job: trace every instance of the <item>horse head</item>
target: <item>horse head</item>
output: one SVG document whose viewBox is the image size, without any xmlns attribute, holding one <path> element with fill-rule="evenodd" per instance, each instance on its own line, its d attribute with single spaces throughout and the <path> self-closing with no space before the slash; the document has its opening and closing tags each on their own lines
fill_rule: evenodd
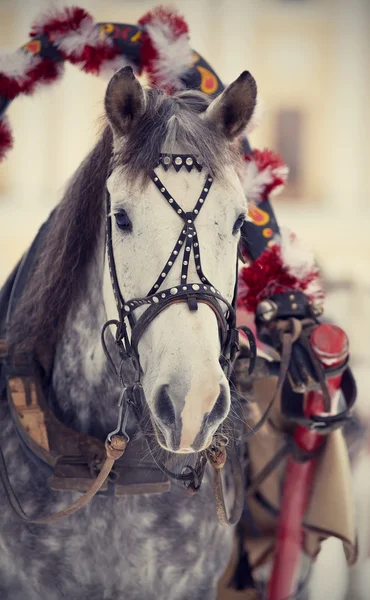
<svg viewBox="0 0 370 600">
<path fill-rule="evenodd" d="M 111 245 L 119 289 L 124 299 L 143 298 L 156 294 L 159 301 L 164 288 L 174 295 L 181 290 L 181 284 L 191 282 L 196 290 L 206 279 L 230 304 L 234 297 L 239 233 L 247 212 L 247 203 L 238 175 L 238 153 L 235 141 L 252 116 L 256 101 L 256 85 L 250 74 L 245 72 L 213 102 L 199 92 L 178 92 L 171 96 L 159 90 L 145 90 L 128 67 L 118 71 L 108 85 L 105 100 L 106 115 L 113 132 L 114 149 L 111 172 L 107 182 L 111 211 Z M 168 450 L 181 453 L 200 451 L 209 445 L 215 431 L 228 414 L 230 406 L 230 393 L 227 379 L 220 364 L 220 341 L 218 321 L 213 310 L 204 302 L 197 303 L 197 310 L 189 310 L 188 303 L 174 300 L 157 314 L 142 331 L 137 347 L 142 373 L 142 383 L 158 442 Z M 106 265 L 104 293 L 108 317 L 113 319 L 116 311 L 109 270 Z M 188 235 L 186 215 L 192 215 L 197 241 L 191 240 L 194 230 Z M 201 169 L 180 168 L 182 160 L 190 167 L 193 160 Z M 145 305 L 137 307 L 136 317 L 142 316 L 149 307 Z M 206 198 L 198 210 L 194 208 L 203 194 Z M 162 166 L 173 160 L 175 165 L 165 170 Z M 159 163 L 160 154 L 165 162 Z"/>
</svg>

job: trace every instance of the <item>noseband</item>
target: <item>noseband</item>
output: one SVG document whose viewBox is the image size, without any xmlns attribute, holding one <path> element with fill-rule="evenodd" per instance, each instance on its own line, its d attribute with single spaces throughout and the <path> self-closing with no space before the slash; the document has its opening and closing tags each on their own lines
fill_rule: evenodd
<svg viewBox="0 0 370 600">
<path fill-rule="evenodd" d="M 141 382 L 142 373 L 138 348 L 139 342 L 143 334 L 156 317 L 164 310 L 173 304 L 186 303 L 191 311 L 196 311 L 200 302 L 212 308 L 218 322 L 221 351 L 219 360 L 226 377 L 229 377 L 238 348 L 238 329 L 236 325 L 236 316 L 237 276 L 235 285 L 233 298 L 231 303 L 213 286 L 204 273 L 201 262 L 201 250 L 195 222 L 206 200 L 213 183 L 213 176 L 207 175 L 200 195 L 192 211 L 186 212 L 170 194 L 156 173 L 152 171 L 150 178 L 168 204 L 177 214 L 181 223 L 181 231 L 167 262 L 146 296 L 125 301 L 119 285 L 112 243 L 112 221 L 110 195 L 107 189 L 106 224 L 106 240 L 109 270 L 118 314 L 118 320 L 110 320 L 104 326 L 102 333 L 103 348 L 110 363 L 120 378 L 124 391 L 121 397 L 121 405 L 124 400 L 133 405 L 136 415 L 145 398 Z M 130 358 L 135 368 L 135 385 L 130 387 L 121 379 L 121 368 L 118 373 L 105 344 L 104 332 L 111 325 L 117 326 L 115 339 L 122 362 Z M 178 172 L 183 165 L 189 172 L 194 166 L 199 172 L 203 168 L 193 155 L 176 155 L 160 154 L 158 166 L 162 165 L 166 171 L 171 165 Z M 180 280 L 177 286 L 165 289 L 163 284 L 177 260 L 182 260 Z M 248 329 L 247 333 L 251 351 L 250 371 L 253 370 L 256 353 L 255 341 L 253 335 Z M 189 264 L 192 257 L 199 280 L 195 282 L 188 282 Z M 110 435 L 119 431 L 128 438 L 123 426 L 124 412 L 121 408 L 117 430 Z M 134 315 L 136 308 L 147 306 L 145 311 L 138 319 Z M 236 276 L 237 274 L 238 260 L 236 256 Z M 186 475 L 182 479 L 194 479 Z"/>
</svg>

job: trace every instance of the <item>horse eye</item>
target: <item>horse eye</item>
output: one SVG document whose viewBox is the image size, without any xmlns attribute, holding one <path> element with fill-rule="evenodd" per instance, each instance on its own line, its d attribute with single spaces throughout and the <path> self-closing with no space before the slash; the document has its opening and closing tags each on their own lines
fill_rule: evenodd
<svg viewBox="0 0 370 600">
<path fill-rule="evenodd" d="M 236 221 L 233 228 L 233 234 L 236 234 L 241 228 L 245 220 L 245 215 L 240 215 Z"/>
<path fill-rule="evenodd" d="M 126 212 L 122 210 L 114 215 L 116 220 L 117 225 L 121 230 L 126 231 L 132 231 L 132 224 Z"/>
</svg>

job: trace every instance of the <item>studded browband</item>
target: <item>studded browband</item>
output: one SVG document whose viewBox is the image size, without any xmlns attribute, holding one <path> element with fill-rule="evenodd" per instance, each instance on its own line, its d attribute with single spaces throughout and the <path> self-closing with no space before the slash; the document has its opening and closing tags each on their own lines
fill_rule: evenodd
<svg viewBox="0 0 370 600">
<path fill-rule="evenodd" d="M 187 154 L 174 154 L 176 155 L 161 153 L 159 159 L 157 166 L 162 166 L 166 172 L 172 165 L 178 173 L 183 166 L 189 173 L 194 167 L 199 172 L 202 170 L 203 166 L 199 157 Z"/>
</svg>

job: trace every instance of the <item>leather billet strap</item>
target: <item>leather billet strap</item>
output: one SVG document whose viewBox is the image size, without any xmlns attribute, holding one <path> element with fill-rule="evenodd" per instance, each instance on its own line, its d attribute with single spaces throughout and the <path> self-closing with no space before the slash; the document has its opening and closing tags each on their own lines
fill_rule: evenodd
<svg viewBox="0 0 370 600">
<path fill-rule="evenodd" d="M 35 518 L 29 516 L 25 513 L 16 496 L 11 484 L 8 476 L 3 454 L 0 447 L 0 477 L 3 485 L 10 505 L 15 514 L 21 521 L 32 524 L 47 525 L 62 520 L 67 517 L 76 512 L 87 504 L 99 491 L 103 486 L 107 479 L 112 469 L 114 464 L 123 454 L 125 450 L 127 442 L 122 436 L 114 436 L 109 444 L 107 441 L 105 444 L 106 457 L 102 467 L 96 479 L 93 479 L 89 489 L 80 497 L 74 502 L 62 510 L 47 516 Z"/>
<path fill-rule="evenodd" d="M 356 383 L 351 370 L 347 366 L 342 374 L 340 390 L 346 405 L 344 409 L 339 413 L 326 415 L 311 415 L 307 417 L 303 414 L 302 406 L 297 406 L 293 407 L 297 410 L 291 410 L 290 406 L 290 402 L 286 401 L 282 403 L 282 412 L 285 418 L 291 422 L 302 426 L 319 434 L 326 435 L 342 427 L 347 423 L 352 420 L 351 412 L 356 400 L 357 392 Z M 286 399 L 289 400 L 289 394 Z M 297 407 L 300 409 L 298 413 Z"/>
<path fill-rule="evenodd" d="M 321 434 L 325 435 L 345 425 L 351 418 L 351 411 L 356 399 L 356 386 L 354 378 L 348 366 L 348 358 L 335 367 L 335 374 L 342 373 L 342 377 L 340 389 L 346 404 L 345 409 L 339 413 L 335 414 L 305 416 L 303 408 L 303 393 L 294 393 L 294 388 L 290 387 L 292 383 L 291 373 L 292 365 L 296 366 L 295 373 L 299 372 L 295 362 L 295 352 L 304 338 L 305 342 L 304 347 L 307 351 L 305 358 L 306 362 L 301 364 L 302 382 L 306 389 L 319 389 L 329 401 L 329 405 L 325 412 L 331 412 L 330 397 L 326 384 L 326 378 L 333 376 L 333 368 L 329 367 L 328 371 L 318 361 L 311 350 L 307 336 L 317 324 L 316 320 L 309 318 L 299 320 L 295 318 L 273 321 L 264 327 L 263 341 L 267 342 L 280 352 L 281 358 L 278 370 L 278 379 L 275 392 L 259 422 L 245 436 L 245 441 L 251 435 L 257 432 L 269 418 L 271 411 L 277 400 L 281 398 L 281 413 L 289 422 L 300 425 Z M 272 369 L 270 375 L 275 375 L 276 363 L 269 363 Z M 302 353 L 299 360 L 302 360 Z"/>
<path fill-rule="evenodd" d="M 216 434 L 215 439 L 215 444 L 210 447 L 207 451 L 208 460 L 214 470 L 213 477 L 214 475 L 213 484 L 216 502 L 216 510 L 219 523 L 224 526 L 234 526 L 239 522 L 243 512 L 245 495 L 245 481 L 244 474 L 240 459 L 237 453 L 238 451 L 234 441 L 228 455 L 226 455 L 226 451 L 225 444 L 221 435 L 220 439 Z M 222 481 L 222 470 L 228 457 L 231 464 L 234 484 L 234 501 L 229 516 L 227 513 Z"/>
</svg>

